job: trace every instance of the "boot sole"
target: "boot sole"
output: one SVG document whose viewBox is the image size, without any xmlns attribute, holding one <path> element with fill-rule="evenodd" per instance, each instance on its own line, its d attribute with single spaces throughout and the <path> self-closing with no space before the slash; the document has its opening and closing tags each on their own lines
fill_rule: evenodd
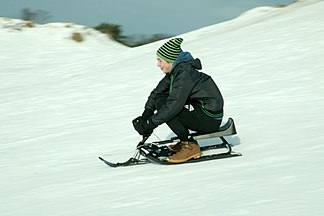
<svg viewBox="0 0 324 216">
<path fill-rule="evenodd" d="M 187 158 L 181 159 L 180 160 L 168 159 L 168 162 L 173 163 L 182 163 L 187 161 L 191 159 L 197 159 L 201 157 L 201 153 L 197 153 Z"/>
</svg>

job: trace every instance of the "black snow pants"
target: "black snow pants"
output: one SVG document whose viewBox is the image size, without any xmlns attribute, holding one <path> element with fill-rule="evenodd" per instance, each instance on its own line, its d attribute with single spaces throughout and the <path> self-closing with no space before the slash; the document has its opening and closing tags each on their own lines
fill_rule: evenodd
<svg viewBox="0 0 324 216">
<path fill-rule="evenodd" d="M 222 121 L 221 119 L 215 119 L 210 117 L 205 114 L 201 108 L 197 105 L 194 104 L 187 108 L 184 107 L 177 116 L 176 116 L 171 120 L 166 123 L 174 133 L 178 136 L 181 141 L 186 141 L 190 139 L 189 134 L 189 130 L 195 131 L 201 133 L 209 133 L 216 132 L 219 128 Z M 162 95 L 156 99 L 156 107 L 158 111 L 161 106 L 167 102 L 167 96 L 162 96 Z"/>
</svg>

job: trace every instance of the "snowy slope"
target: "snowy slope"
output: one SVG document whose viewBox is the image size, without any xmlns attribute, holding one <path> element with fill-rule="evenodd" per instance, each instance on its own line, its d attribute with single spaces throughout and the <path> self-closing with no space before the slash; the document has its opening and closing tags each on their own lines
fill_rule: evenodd
<svg viewBox="0 0 324 216">
<path fill-rule="evenodd" d="M 140 139 L 132 127 L 131 120 L 140 114 L 149 93 L 163 75 L 156 66 L 155 51 L 165 40 L 134 49 L 129 49 L 113 42 L 98 32 L 78 25 L 54 23 L 31 28 L 21 27 L 14 29 L 23 22 L 0 17 L 0 170 L 0 215 L 48 215 L 79 215 L 196 215 L 281 215 L 290 216 L 321 215 L 323 211 L 324 187 L 323 165 L 324 89 L 324 14 L 324 2 L 308 1 L 280 9 L 266 8 L 257 8 L 231 21 L 208 27 L 182 35 L 184 39 L 183 48 L 202 60 L 203 70 L 215 79 L 225 98 L 225 116 L 235 118 L 241 144 L 234 148 L 244 155 L 238 158 L 175 166 L 148 165 L 128 168 L 113 169 L 106 166 L 96 158 L 100 155 L 115 161 L 123 161 L 132 155 L 136 144 Z M 170 130 L 164 125 L 154 131 L 162 140 L 170 135 Z M 69 39 L 74 31 L 80 31 L 86 40 L 80 43 Z"/>
</svg>

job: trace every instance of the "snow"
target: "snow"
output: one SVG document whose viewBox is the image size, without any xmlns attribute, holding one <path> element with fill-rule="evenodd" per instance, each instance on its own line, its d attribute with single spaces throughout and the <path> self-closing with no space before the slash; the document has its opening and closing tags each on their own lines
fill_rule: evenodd
<svg viewBox="0 0 324 216">
<path fill-rule="evenodd" d="M 323 165 L 324 91 L 324 40 L 324 1 L 301 1 L 286 8 L 256 8 L 231 21 L 211 26 L 181 35 L 184 39 L 183 48 L 202 60 L 203 71 L 212 76 L 219 86 L 225 99 L 225 118 L 234 117 L 240 141 L 234 150 L 243 153 L 242 157 L 200 163 L 171 166 L 148 165 L 113 169 L 98 161 L 98 155 L 113 161 L 124 161 L 130 157 L 141 138 L 132 127 L 131 120 L 141 114 L 148 95 L 163 75 L 156 66 L 155 50 L 166 41 L 161 41 L 133 49 L 127 48 L 108 39 L 104 35 L 89 28 L 75 24 L 57 23 L 27 27 L 23 21 L 0 17 L 0 156 L 0 215 L 45 215 L 50 216 L 81 215 L 229 215 L 238 216 L 281 215 L 290 216 L 321 215 L 323 211 L 324 187 Z M 172 135 L 167 126 L 163 125 L 155 130 L 155 134 L 163 140 Z M 80 32 L 85 40 L 79 43 L 70 39 L 73 32 Z M 149 141 L 158 139 L 153 135 Z"/>
</svg>

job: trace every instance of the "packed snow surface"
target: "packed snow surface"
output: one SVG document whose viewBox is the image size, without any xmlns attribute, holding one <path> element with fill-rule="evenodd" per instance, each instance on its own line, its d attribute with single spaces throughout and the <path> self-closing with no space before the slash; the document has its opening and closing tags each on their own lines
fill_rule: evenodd
<svg viewBox="0 0 324 216">
<path fill-rule="evenodd" d="M 278 216 L 322 215 L 324 195 L 324 132 L 324 1 L 305 1 L 282 8 L 256 8 L 231 21 L 208 27 L 184 34 L 182 48 L 202 60 L 203 72 L 212 76 L 221 90 L 225 99 L 225 120 L 229 117 L 234 118 L 240 142 L 233 150 L 243 153 L 242 157 L 191 164 L 168 166 L 151 164 L 133 167 L 111 168 L 98 160 L 98 155 L 112 161 L 124 161 L 133 155 L 135 147 L 141 138 L 132 127 L 131 120 L 141 114 L 149 93 L 164 75 L 156 66 L 154 51 L 166 41 L 161 41 L 141 47 L 130 49 L 114 42 L 95 30 L 82 26 L 66 23 L 35 25 L 19 20 L 0 18 L 0 188 L 0 211 L 2 216 L 29 216 L 44 215 L 48 216 L 133 215 L 165 215 Z M 150 141 L 169 138 L 172 134 L 165 124 L 156 129 Z M 84 40 L 78 43 L 70 38 L 78 31 Z"/>
</svg>

